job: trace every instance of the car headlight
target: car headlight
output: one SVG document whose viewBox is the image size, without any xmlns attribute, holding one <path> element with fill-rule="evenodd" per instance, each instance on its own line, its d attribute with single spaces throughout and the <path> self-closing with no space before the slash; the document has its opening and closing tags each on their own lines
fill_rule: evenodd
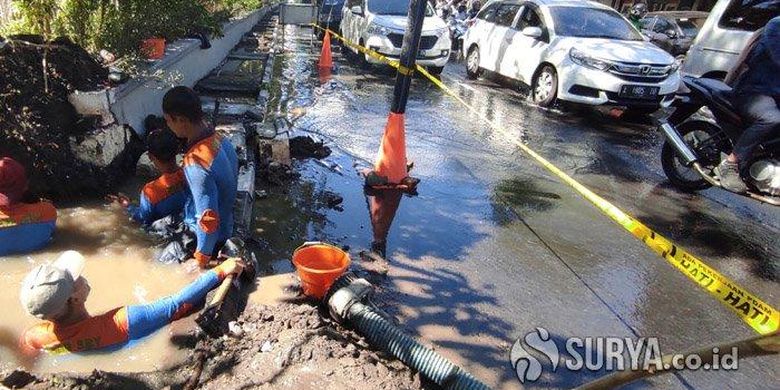
<svg viewBox="0 0 780 390">
<path fill-rule="evenodd" d="M 674 73 L 678 71 L 682 63 L 683 59 L 677 58 L 674 63 L 670 65 L 670 69 L 671 67 L 669 74 L 670 74 Z"/>
<path fill-rule="evenodd" d="M 389 28 L 382 26 L 374 24 L 370 24 L 367 29 L 367 33 L 373 35 L 380 35 L 384 36 L 388 35 L 391 31 Z"/>
<path fill-rule="evenodd" d="M 601 70 L 606 70 L 612 65 L 610 62 L 602 60 L 589 56 L 583 52 L 578 50 L 575 48 L 571 48 L 569 55 L 572 61 L 579 65 L 594 69 Z"/>
<path fill-rule="evenodd" d="M 435 33 L 437 37 L 449 36 L 449 28 L 447 27 L 443 27 L 445 28 L 438 29 Z"/>
</svg>

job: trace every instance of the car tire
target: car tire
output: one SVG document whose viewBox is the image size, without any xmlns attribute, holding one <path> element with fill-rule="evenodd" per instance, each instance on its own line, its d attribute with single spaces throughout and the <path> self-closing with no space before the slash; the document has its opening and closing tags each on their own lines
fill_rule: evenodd
<svg viewBox="0 0 780 390">
<path fill-rule="evenodd" d="M 558 80 L 556 70 L 550 65 L 544 65 L 536 74 L 533 79 L 533 83 L 531 91 L 531 97 L 535 103 L 542 107 L 548 107 L 554 104 L 557 98 Z"/>
<path fill-rule="evenodd" d="M 474 45 L 469 50 L 466 59 L 466 70 L 467 78 L 473 80 L 478 78 L 483 70 L 479 66 L 479 60 L 480 62 L 479 54 L 479 50 L 478 46 Z"/>
<path fill-rule="evenodd" d="M 427 69 L 427 70 L 431 75 L 438 76 L 443 72 L 444 68 L 444 66 L 438 67 L 440 66 L 429 66 Z"/>
<path fill-rule="evenodd" d="M 723 145 L 723 142 L 728 142 L 720 129 L 707 122 L 695 120 L 684 123 L 677 127 L 681 137 L 696 154 L 704 171 L 713 169 L 718 163 L 721 151 L 726 151 L 727 145 Z M 666 140 L 663 145 L 661 156 L 662 168 L 670 183 L 679 189 L 688 192 L 699 191 L 711 187 L 710 183 L 703 178 L 691 167 L 686 167 L 681 162 L 674 147 Z"/>
</svg>

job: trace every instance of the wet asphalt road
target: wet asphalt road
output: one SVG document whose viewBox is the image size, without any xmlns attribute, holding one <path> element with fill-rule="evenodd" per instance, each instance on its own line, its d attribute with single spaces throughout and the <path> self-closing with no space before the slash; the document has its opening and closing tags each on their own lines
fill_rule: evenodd
<svg viewBox="0 0 780 390">
<path fill-rule="evenodd" d="M 506 135 L 498 135 L 425 80 L 414 80 L 406 116 L 407 154 L 415 164 L 413 175 L 421 179 L 418 196 L 374 200 L 374 215 L 390 215 L 400 200 L 386 239 L 391 295 L 398 319 L 406 328 L 495 388 L 521 388 L 507 357 L 512 341 L 541 326 L 562 346 L 566 338 L 576 336 L 658 337 L 662 353 L 678 352 L 755 335 L 751 329 L 726 308 L 567 187 L 510 145 Z M 523 92 L 508 84 L 484 79 L 467 82 L 462 64 L 449 63 L 441 79 L 468 101 L 584 185 L 694 254 L 774 307 L 780 307 L 777 285 L 780 278 L 779 210 L 712 189 L 696 195 L 682 193 L 667 185 L 659 161 L 662 136 L 647 125 L 648 119 L 616 120 L 592 110 L 572 108 L 545 110 L 529 105 Z M 293 120 L 294 135 L 310 133 L 327 141 L 335 153 L 323 163 L 296 163 L 303 182 L 290 190 L 295 200 L 263 217 L 265 222 L 292 226 L 302 221 L 306 229 L 291 233 L 291 239 L 325 239 L 357 249 L 368 248 L 384 229 L 372 225 L 369 211 L 373 198 L 365 196 L 356 169 L 372 165 L 391 103 L 394 75 L 387 71 L 365 71 L 353 66 L 336 54 L 337 71 L 327 80 L 319 80 L 314 66 L 319 48 L 310 48 L 308 38 L 288 27 L 285 53 L 276 58 L 283 98 L 281 111 Z M 679 376 L 666 375 L 635 386 L 670 388 L 764 388 L 776 386 L 780 359 L 774 357 L 741 361 L 738 372 L 688 372 Z M 569 388 L 601 376 L 605 372 L 549 372 L 547 364 L 542 378 L 529 386 Z M 326 189 L 344 195 L 343 212 L 305 204 Z M 280 250 L 273 271 L 290 270 Z M 284 240 L 268 233 L 267 241 Z"/>
</svg>

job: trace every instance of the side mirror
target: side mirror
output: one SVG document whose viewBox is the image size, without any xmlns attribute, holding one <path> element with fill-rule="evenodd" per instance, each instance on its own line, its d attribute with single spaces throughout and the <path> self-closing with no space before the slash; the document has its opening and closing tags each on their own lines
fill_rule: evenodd
<svg viewBox="0 0 780 390">
<path fill-rule="evenodd" d="M 541 37 L 543 33 L 540 27 L 526 27 L 522 30 L 522 34 L 529 37 L 536 39 L 540 38 Z"/>
<path fill-rule="evenodd" d="M 354 6 L 351 8 L 351 12 L 356 15 L 361 15 L 362 17 L 363 11 L 361 7 L 362 6 Z"/>
<path fill-rule="evenodd" d="M 665 35 L 672 39 L 677 37 L 677 33 L 675 30 L 671 29 L 664 31 L 664 33 Z"/>
</svg>

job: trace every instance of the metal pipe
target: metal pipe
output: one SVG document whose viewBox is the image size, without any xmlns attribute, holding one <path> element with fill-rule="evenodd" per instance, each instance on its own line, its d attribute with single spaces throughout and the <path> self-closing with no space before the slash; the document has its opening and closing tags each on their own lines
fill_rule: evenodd
<svg viewBox="0 0 780 390">
<path fill-rule="evenodd" d="M 678 154 L 684 161 L 686 166 L 689 166 L 698 160 L 696 155 L 682 138 L 677 130 L 668 122 L 662 122 L 659 126 L 665 135 L 671 146 L 676 150 Z"/>
<path fill-rule="evenodd" d="M 426 378 L 446 389 L 459 390 L 486 390 L 490 388 L 478 380 L 470 374 L 429 348 L 421 344 L 382 316 L 379 311 L 369 305 L 363 303 L 372 292 L 373 286 L 364 279 L 358 279 L 352 274 L 346 274 L 333 284 L 326 299 L 331 315 L 337 322 L 350 324 L 374 346 L 379 347 L 393 355 L 411 368 L 417 371 Z"/>
<path fill-rule="evenodd" d="M 698 162 L 693 162 L 693 166 L 696 171 L 708 182 L 712 185 L 717 187 L 721 187 L 721 183 L 716 179 L 711 176 L 705 172 Z"/>
<path fill-rule="evenodd" d="M 415 62 L 419 49 L 419 44 L 428 0 L 411 0 L 409 8 L 407 27 L 404 36 L 399 60 L 400 64 L 397 74 L 394 89 L 394 96 L 390 112 L 404 114 L 408 98 L 412 77 L 415 67 Z"/>
</svg>

